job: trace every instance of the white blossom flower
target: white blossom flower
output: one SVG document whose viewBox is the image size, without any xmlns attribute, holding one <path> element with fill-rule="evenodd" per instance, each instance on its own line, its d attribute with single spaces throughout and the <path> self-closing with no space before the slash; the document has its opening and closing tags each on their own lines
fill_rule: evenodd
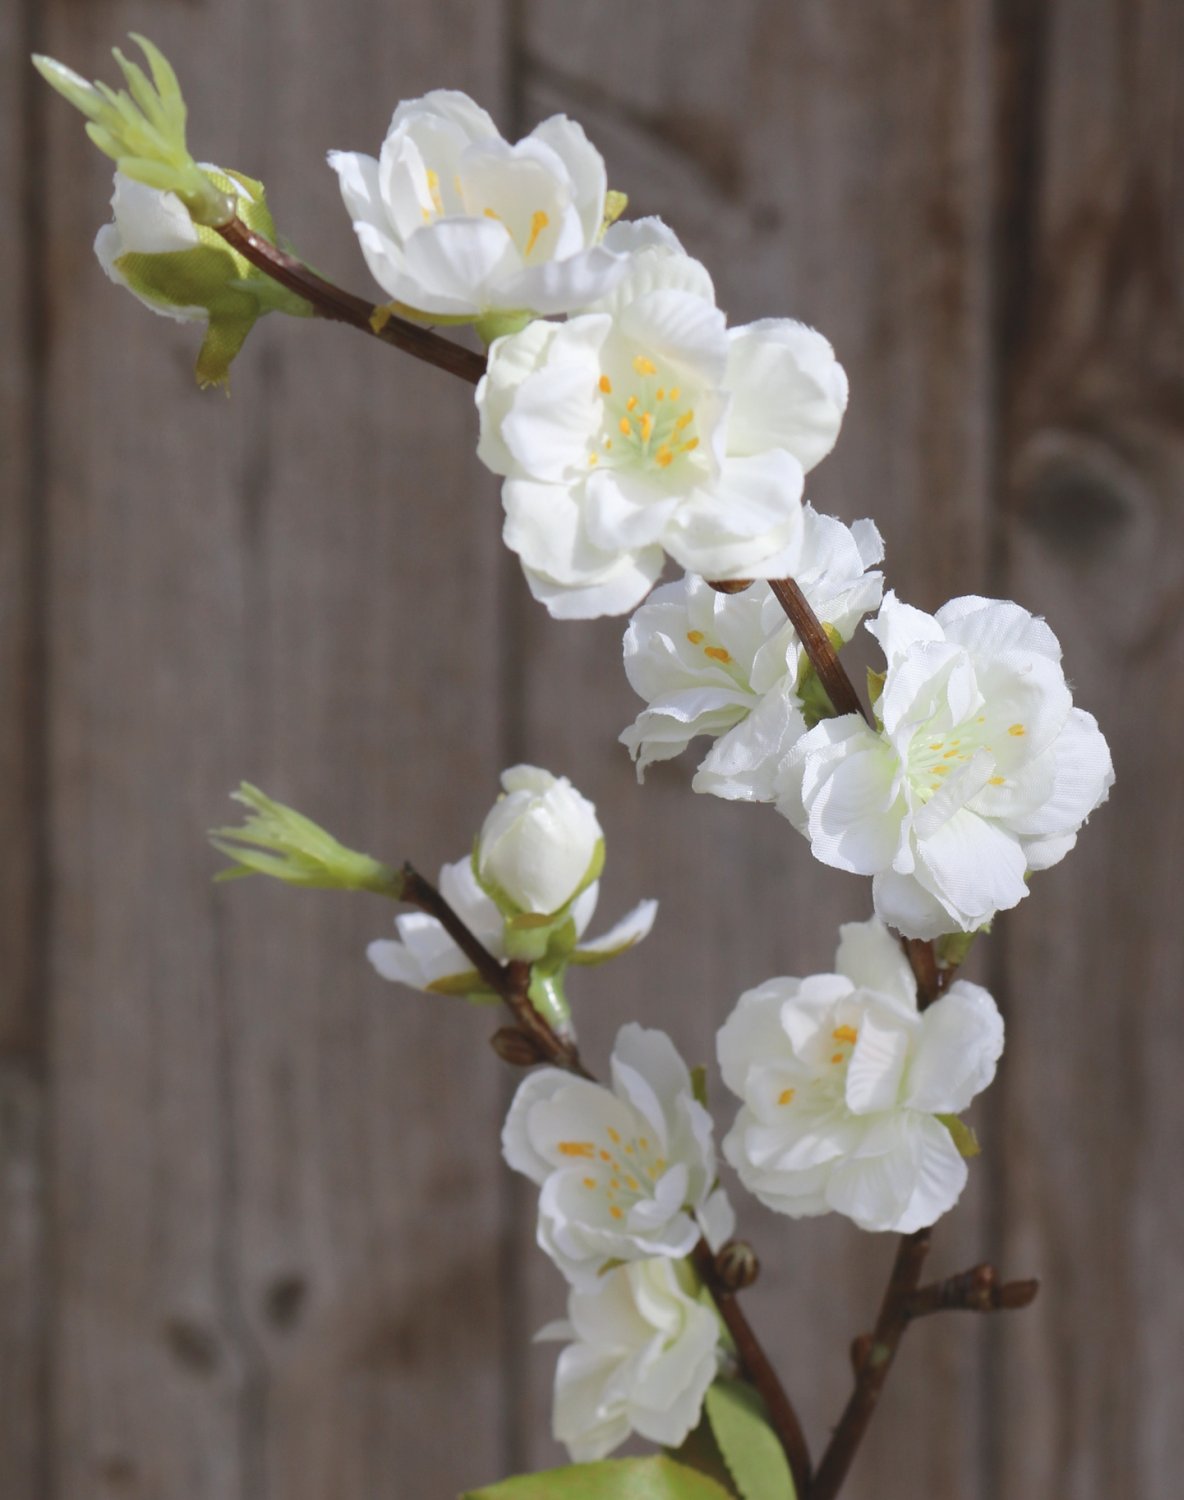
<svg viewBox="0 0 1184 1500">
<path fill-rule="evenodd" d="M 510 1166 L 540 1184 L 538 1242 L 575 1286 L 593 1286 L 602 1267 L 610 1260 L 632 1261 L 655 1255 L 685 1257 L 702 1235 L 716 1249 L 731 1233 L 734 1219 L 725 1194 L 717 1185 L 713 1125 L 707 1110 L 694 1098 L 690 1073 L 666 1034 L 629 1023 L 618 1032 L 611 1063 L 611 1089 L 551 1067 L 533 1072 L 519 1087 L 502 1132 L 503 1153 Z"/>
<path fill-rule="evenodd" d="M 561 325 L 538 322 L 492 345 L 487 373 L 476 391 L 481 417 L 480 458 L 503 478 L 504 540 L 518 554 L 532 592 L 556 617 L 583 618 L 627 611 L 643 598 L 662 570 L 665 552 L 690 572 L 717 579 L 778 576 L 793 572 L 801 556 L 803 475 L 833 447 L 847 399 L 846 377 L 823 336 L 790 320 L 769 320 L 728 331 L 707 275 L 663 225 L 646 222 L 610 228 L 604 244 L 632 249 L 631 269 L 618 287 L 586 312 Z"/>
<path fill-rule="evenodd" d="M 877 708 L 883 731 L 872 730 L 855 714 L 820 722 L 791 749 L 778 776 L 779 810 L 810 838 L 813 854 L 824 863 L 872 877 L 876 913 L 910 937 L 932 938 L 953 930 L 974 931 L 1027 895 L 1026 873 L 1054 865 L 1073 847 L 1079 827 L 1106 797 L 1114 776 L 1109 751 L 1092 715 L 1073 707 L 1056 637 L 1045 623 L 1014 603 L 968 596 L 946 603 L 934 617 L 900 603 L 890 593 L 871 629 L 885 651 L 888 672 Z"/>
<path fill-rule="evenodd" d="M 578 124 L 560 115 L 546 120 L 515 146 L 504 141 L 489 115 L 462 92 L 439 90 L 398 105 L 378 159 L 352 151 L 328 154 L 370 271 L 392 299 L 421 313 L 463 319 L 514 311 L 559 314 L 598 298 L 625 270 L 623 258 L 598 242 L 605 214 L 606 185 L 604 161 Z"/>
<path fill-rule="evenodd" d="M 398 939 L 371 941 L 366 952 L 375 970 L 384 978 L 423 992 L 496 999 L 486 993 L 467 959 L 436 919 L 418 911 L 396 917 Z M 597 940 L 581 941 L 598 903 L 599 883 L 594 881 L 574 899 L 569 913 L 577 940 L 569 961 L 577 965 L 595 964 L 620 954 L 647 936 L 656 917 L 657 901 L 644 900 Z M 506 959 L 505 918 L 474 876 L 470 857 L 442 867 L 438 884 L 442 896 L 483 945 L 498 961 Z"/>
<path fill-rule="evenodd" d="M 548 915 L 560 911 L 598 871 L 603 858 L 603 835 L 593 804 L 573 787 L 569 780 L 533 766 L 519 765 L 501 773 L 503 793 L 487 816 L 479 835 L 474 856 L 477 874 L 495 897 L 501 896 L 520 912 Z"/>
<path fill-rule="evenodd" d="M 718 1036 L 718 1053 L 724 1080 L 744 1105 L 722 1148 L 747 1188 L 771 1209 L 798 1218 L 837 1210 L 866 1230 L 911 1232 L 933 1222 L 955 1204 L 967 1180 L 967 1167 L 941 1117 L 957 1115 L 991 1082 L 1003 1044 L 1003 1021 L 989 993 L 961 979 L 923 1013 L 918 1013 L 915 978 L 899 945 L 878 919 L 842 927 L 834 974 L 772 979 L 743 995 Z"/>
<path fill-rule="evenodd" d="M 693 1277 L 687 1264 L 654 1257 L 608 1271 L 591 1289 L 569 1292 L 567 1320 L 545 1326 L 535 1340 L 572 1340 L 559 1355 L 554 1383 L 553 1436 L 567 1447 L 575 1463 L 603 1459 L 633 1433 L 666 1447 L 677 1448 L 698 1423 L 704 1398 L 718 1371 L 721 1357 L 719 1316 L 696 1298 Z"/>
<path fill-rule="evenodd" d="M 681 581 L 660 587 L 634 614 L 624 638 L 624 663 L 631 686 L 649 705 L 620 737 L 637 763 L 639 780 L 648 764 L 676 756 L 698 735 L 717 739 L 694 778 L 693 789 L 729 799 L 771 801 L 775 799 L 774 775 L 783 757 L 806 728 L 796 687 L 808 659 L 779 602 L 763 581 L 733 595 L 722 594 L 690 574 Z M 818 618 L 842 641 L 848 640 L 864 615 L 880 606 L 882 574 L 866 570 L 883 558 L 883 543 L 873 522 L 864 520 L 851 527 L 804 507 L 803 547 L 795 578 Z"/>
</svg>

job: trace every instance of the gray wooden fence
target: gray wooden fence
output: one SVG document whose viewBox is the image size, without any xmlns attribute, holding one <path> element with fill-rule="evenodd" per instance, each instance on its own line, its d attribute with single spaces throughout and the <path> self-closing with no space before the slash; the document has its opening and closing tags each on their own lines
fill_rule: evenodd
<svg viewBox="0 0 1184 1500">
<path fill-rule="evenodd" d="M 606 915 L 649 893 L 662 898 L 659 929 L 635 956 L 580 983 L 580 1030 L 598 1066 L 620 1022 L 640 1014 L 703 1060 L 738 991 L 772 974 L 827 966 L 838 921 L 865 915 L 866 886 L 817 865 L 782 819 L 689 794 L 689 766 L 660 767 L 641 789 L 615 737 L 637 708 L 619 668 L 620 623 L 561 624 L 532 604 L 501 542 L 496 482 L 474 461 L 471 391 L 342 328 L 270 320 L 236 366 L 233 401 L 193 389 L 191 333 L 149 316 L 102 278 L 89 249 L 109 192 L 107 167 L 25 62 L 34 47 L 109 79 L 105 48 L 134 28 L 149 32 L 181 67 L 198 154 L 264 177 L 280 224 L 310 260 L 359 291 L 370 287 L 322 154 L 329 147 L 376 149 L 395 101 L 443 84 L 470 90 L 512 131 L 560 109 L 582 119 L 638 212 L 661 212 L 711 268 L 733 319 L 790 312 L 826 330 L 853 377 L 849 421 L 812 491 L 823 508 L 879 521 L 897 590 L 926 608 L 957 592 L 1004 593 L 1045 614 L 1064 641 L 1070 673 L 1112 740 L 1119 786 L 1074 853 L 999 927 L 979 965 L 1007 1010 L 1009 1052 L 977 1122 L 987 1145 L 966 1198 L 936 1236 L 935 1271 L 986 1259 L 1044 1282 L 1036 1308 L 1006 1319 L 934 1318 L 911 1333 L 849 1490 L 853 1500 L 1176 1497 L 1184 1464 L 1181 921 L 1184 568 L 1181 319 L 1184 7 L 1171 0 L 235 0 L 10 0 L 0 13 L 0 321 L 0 687 L 0 789 L 0 1498 L 18 1500 L 431 1500 L 558 1455 L 546 1435 L 553 1350 L 531 1351 L 529 1333 L 562 1304 L 559 1279 L 531 1247 L 530 1201 L 499 1164 L 497 1133 L 512 1081 L 487 1049 L 488 1015 L 394 991 L 371 974 L 362 950 L 391 920 L 380 901 L 211 882 L 203 829 L 228 817 L 227 791 L 245 775 L 376 853 L 433 867 L 463 850 L 505 764 L 524 758 L 568 774 L 598 802 L 611 842 Z M 744 1218 L 766 1267 L 750 1298 L 817 1445 L 846 1396 L 848 1340 L 869 1324 L 893 1247 L 842 1222 L 795 1224 L 753 1211 Z"/>
</svg>

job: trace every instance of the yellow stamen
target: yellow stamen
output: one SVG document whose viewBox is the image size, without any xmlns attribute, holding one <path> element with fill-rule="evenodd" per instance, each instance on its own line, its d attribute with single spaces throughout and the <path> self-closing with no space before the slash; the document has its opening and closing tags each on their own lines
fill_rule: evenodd
<svg viewBox="0 0 1184 1500">
<path fill-rule="evenodd" d="M 782 1106 L 790 1104 L 795 1096 L 796 1091 L 792 1088 L 785 1088 L 779 1095 L 778 1100 L 778 1104 Z"/>
<path fill-rule="evenodd" d="M 654 424 L 654 419 L 652 413 L 648 412 L 644 412 L 640 419 L 640 426 L 642 442 L 648 444 L 652 435 Z"/>
<path fill-rule="evenodd" d="M 630 1175 L 625 1178 L 626 1186 L 632 1191 L 638 1191 L 639 1185 L 636 1179 Z"/>
<path fill-rule="evenodd" d="M 1001 776 L 996 776 L 989 778 L 989 784 L 995 786 L 1000 786 L 1005 784 L 1005 778 Z"/>
<path fill-rule="evenodd" d="M 944 744 L 944 741 L 936 744 L 930 744 L 928 749 L 932 752 L 939 752 Z"/>
<path fill-rule="evenodd" d="M 593 1189 L 597 1186 L 596 1179 L 587 1177 L 582 1180 L 584 1186 L 589 1189 Z"/>
<path fill-rule="evenodd" d="M 630 423 L 626 417 L 622 417 L 619 422 L 619 430 L 623 436 L 627 436 L 631 435 L 632 428 Z"/>
<path fill-rule="evenodd" d="M 703 632 L 698 630 L 692 630 L 687 632 L 686 638 L 692 645 L 699 645 L 705 637 Z"/>
<path fill-rule="evenodd" d="M 483 210 L 484 216 L 496 221 L 502 222 L 499 214 L 491 208 L 487 207 Z"/>
<path fill-rule="evenodd" d="M 664 388 L 659 388 L 656 392 L 656 401 L 662 401 L 665 397 L 665 392 Z"/>
<path fill-rule="evenodd" d="M 443 205 L 439 185 L 439 176 L 436 170 L 428 168 L 426 174 L 427 183 L 432 202 L 437 213 L 443 213 Z"/>
<path fill-rule="evenodd" d="M 1026 731 L 1025 726 L 1021 723 L 1015 723 L 1010 726 L 1008 730 L 1009 735 L 1015 737 L 1021 737 L 1025 735 Z"/>
<path fill-rule="evenodd" d="M 601 1149 L 598 1153 L 600 1159 L 607 1163 L 611 1161 L 611 1156 L 606 1150 Z"/>
<path fill-rule="evenodd" d="M 620 1182 L 618 1178 L 615 1177 L 610 1180 L 610 1187 L 615 1190 L 620 1188 Z"/>
<path fill-rule="evenodd" d="M 530 234 L 524 252 L 524 256 L 529 256 L 532 252 L 540 235 L 549 223 L 549 216 L 544 212 L 540 210 L 532 214 Z"/>
<path fill-rule="evenodd" d="M 686 452 L 690 452 L 696 449 L 699 445 L 699 440 L 697 437 L 690 440 L 683 445 L 682 451 Z"/>
<path fill-rule="evenodd" d="M 680 398 L 681 392 L 680 387 L 676 386 L 671 388 L 668 394 L 671 401 L 676 401 Z"/>
<path fill-rule="evenodd" d="M 712 646 L 704 648 L 704 654 L 710 658 L 725 664 L 730 662 L 732 659 L 726 648 Z"/>
<path fill-rule="evenodd" d="M 607 375 L 602 374 L 599 379 L 598 385 L 601 392 L 605 394 L 611 394 L 613 389 L 611 380 Z"/>
<path fill-rule="evenodd" d="M 842 1053 L 837 1053 L 831 1056 L 831 1064 L 840 1064 L 844 1059 Z"/>
<path fill-rule="evenodd" d="M 588 462 L 589 466 L 594 467 L 599 463 L 599 455 L 595 452 L 591 452 L 588 457 Z"/>
<path fill-rule="evenodd" d="M 624 1147 L 626 1154 L 633 1154 L 635 1149 L 634 1145 L 631 1142 Z"/>
<path fill-rule="evenodd" d="M 638 399 L 636 395 L 630 395 L 626 402 L 626 407 L 627 411 L 631 412 L 638 406 Z"/>
<path fill-rule="evenodd" d="M 639 354 L 633 359 L 633 365 L 638 374 L 644 376 L 653 376 L 656 372 L 656 366 L 651 360 L 644 356 Z"/>
<path fill-rule="evenodd" d="M 675 431 L 681 432 L 690 425 L 694 418 L 694 414 L 692 410 L 688 410 L 680 415 L 675 424 Z"/>
<path fill-rule="evenodd" d="M 610 1209 L 610 1213 L 614 1220 L 620 1220 L 624 1217 L 623 1212 L 618 1206 L 614 1205 Z"/>
<path fill-rule="evenodd" d="M 934 768 L 933 774 L 936 776 L 944 776 L 949 773 L 950 767 L 943 765 L 939 765 Z"/>
<path fill-rule="evenodd" d="M 638 1141 L 638 1145 L 643 1151 L 649 1149 L 649 1143 L 647 1138 L 641 1137 Z"/>
<path fill-rule="evenodd" d="M 563 1141 L 558 1144 L 558 1150 L 561 1155 L 572 1157 L 593 1159 L 595 1155 L 595 1148 L 592 1142 Z"/>
<path fill-rule="evenodd" d="M 674 455 L 668 444 L 662 444 L 656 452 L 656 461 L 660 467 L 665 468 L 669 466 L 673 461 Z"/>
<path fill-rule="evenodd" d="M 609 1127 L 607 1133 L 609 1137 L 615 1144 L 619 1144 L 621 1140 L 621 1136 L 613 1127 Z"/>
<path fill-rule="evenodd" d="M 660 1157 L 656 1159 L 654 1166 L 656 1171 L 660 1174 L 666 1170 L 667 1162 L 665 1158 Z"/>
<path fill-rule="evenodd" d="M 832 1036 L 836 1041 L 845 1042 L 854 1045 L 857 1039 L 857 1033 L 856 1029 L 849 1025 L 841 1025 L 833 1031 Z"/>
</svg>

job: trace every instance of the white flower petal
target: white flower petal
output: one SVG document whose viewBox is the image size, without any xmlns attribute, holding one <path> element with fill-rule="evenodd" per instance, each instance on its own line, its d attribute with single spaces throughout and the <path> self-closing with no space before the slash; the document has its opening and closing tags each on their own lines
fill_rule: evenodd
<svg viewBox="0 0 1184 1500">
<path fill-rule="evenodd" d="M 731 331 L 726 384 L 735 396 L 727 435 L 730 454 L 753 454 L 780 447 L 793 454 L 807 472 L 829 453 L 836 442 L 848 395 L 847 378 L 828 341 L 814 330 L 792 320 L 776 319 L 754 323 Z"/>
<path fill-rule="evenodd" d="M 956 1114 L 966 1109 L 974 1098 L 992 1081 L 1004 1042 L 1004 1024 L 994 1000 L 986 990 L 967 981 L 959 980 L 922 1015 L 917 1043 L 909 1069 L 905 1098 L 911 1108 L 934 1114 Z"/>
<path fill-rule="evenodd" d="M 849 979 L 854 986 L 890 997 L 899 1004 L 903 1012 L 915 1015 L 917 1011 L 916 978 L 899 942 L 878 919 L 874 918 L 866 922 L 844 924 L 840 929 L 840 940 L 836 957 L 836 971 Z"/>
</svg>

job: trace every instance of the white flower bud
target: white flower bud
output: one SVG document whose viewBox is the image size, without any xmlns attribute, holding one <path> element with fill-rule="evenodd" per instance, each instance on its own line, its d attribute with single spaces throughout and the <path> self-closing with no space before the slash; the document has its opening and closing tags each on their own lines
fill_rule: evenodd
<svg viewBox="0 0 1184 1500">
<path fill-rule="evenodd" d="M 483 883 L 523 912 L 546 915 L 560 911 L 598 871 L 604 837 L 593 804 L 572 787 L 570 782 L 539 768 L 523 765 L 506 770 L 501 777 L 504 793 L 487 816 L 478 840 L 475 859 L 477 872 Z"/>
</svg>

